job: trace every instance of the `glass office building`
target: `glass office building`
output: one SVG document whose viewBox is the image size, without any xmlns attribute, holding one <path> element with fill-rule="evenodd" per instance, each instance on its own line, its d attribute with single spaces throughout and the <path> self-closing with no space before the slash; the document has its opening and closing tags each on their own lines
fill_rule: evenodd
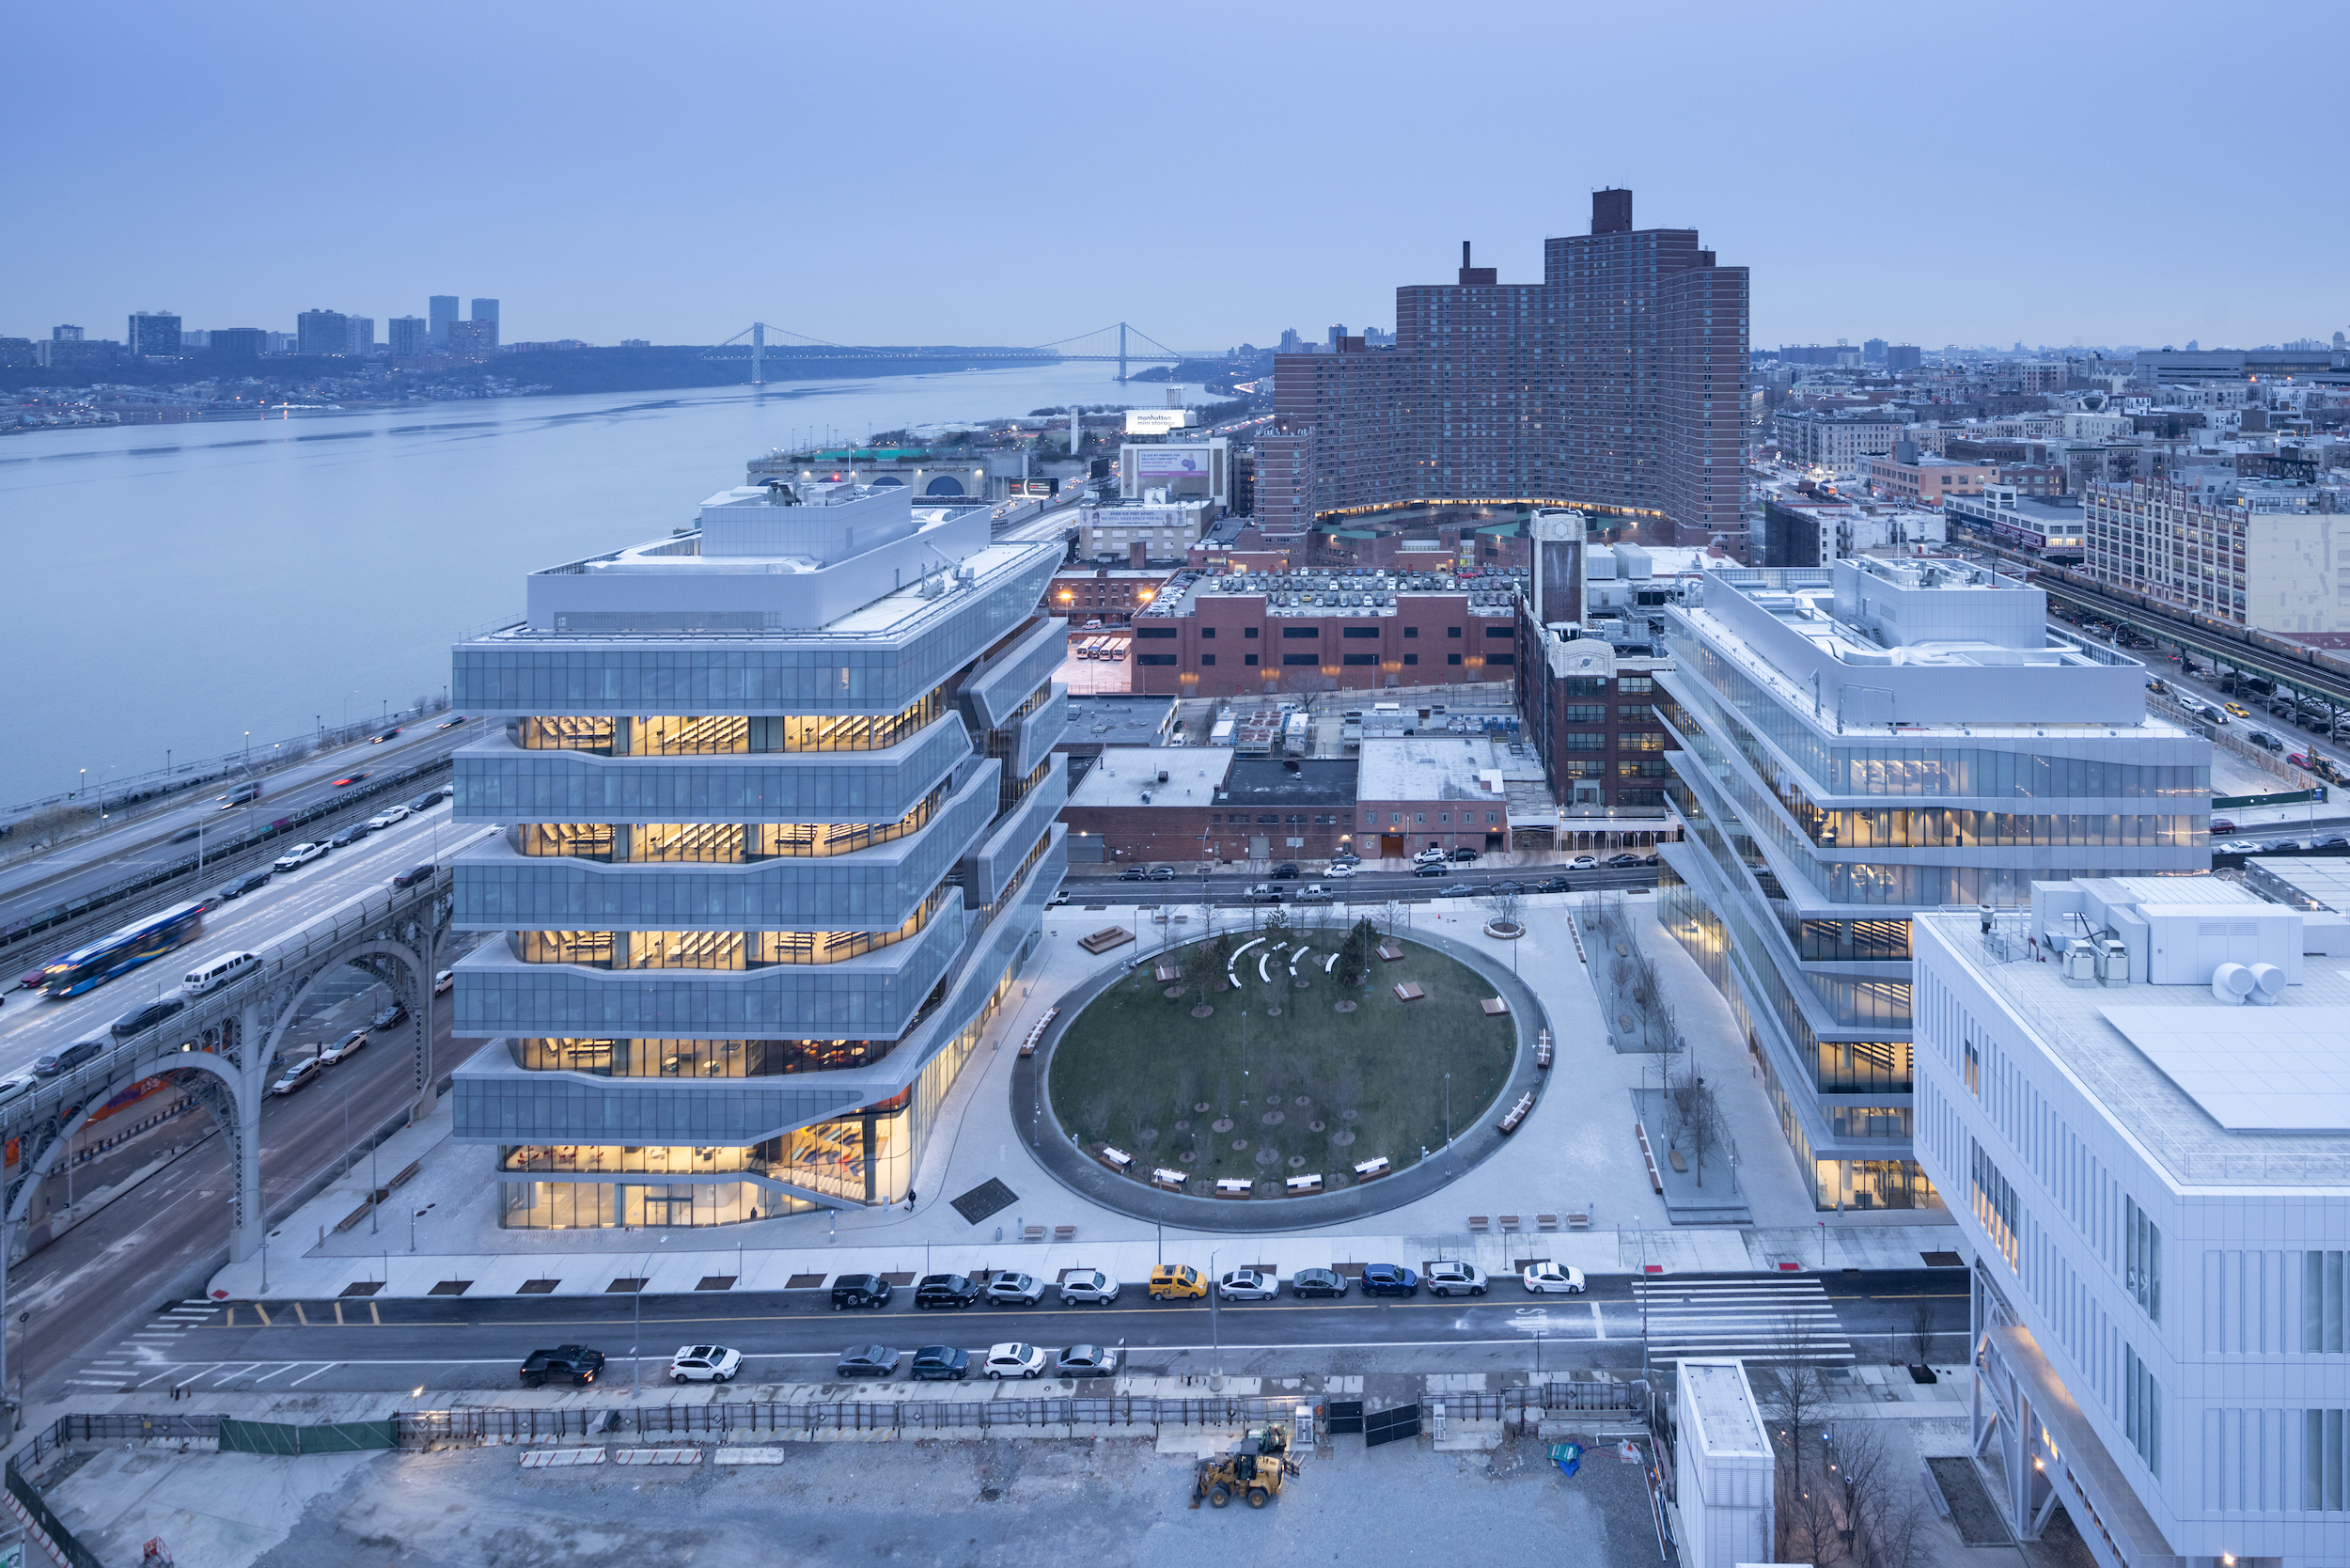
<svg viewBox="0 0 2350 1568">
<path fill-rule="evenodd" d="M 711 497 L 697 529 L 531 574 L 525 619 L 455 649 L 453 700 L 496 728 L 456 754 L 456 816 L 499 829 L 457 862 L 455 925 L 494 934 L 456 967 L 455 1031 L 496 1041 L 455 1075 L 455 1138 L 494 1149 L 504 1223 L 511 1227 L 708 1226 L 903 1199 L 942 1102 L 1040 929 L 1064 869 L 1063 688 L 1051 682 L 1066 639 L 1038 606 L 1061 553 L 1057 543 L 993 542 L 985 510 L 916 509 L 905 488 L 774 480 Z"/>
<path fill-rule="evenodd" d="M 1920 908 L 2028 905 L 2033 882 L 2209 870 L 2210 743 L 2147 713 L 2138 662 L 2052 633 L 2040 589 L 1947 560 L 1856 558 L 1810 570 L 1734 570 L 1706 574 L 1702 600 L 1665 609 L 1673 668 L 1657 671 L 1684 842 L 1661 845 L 1659 916 L 1730 1001 L 1818 1208 L 1917 1207 L 1931 1196 L 1914 1156 L 1910 915 Z"/>
</svg>

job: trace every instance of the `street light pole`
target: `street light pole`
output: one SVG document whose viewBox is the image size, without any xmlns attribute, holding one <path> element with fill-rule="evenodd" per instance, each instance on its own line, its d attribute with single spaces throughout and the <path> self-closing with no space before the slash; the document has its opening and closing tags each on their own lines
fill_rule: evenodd
<svg viewBox="0 0 2350 1568">
<path fill-rule="evenodd" d="M 1208 1286 L 1212 1336 L 1213 1358 L 1212 1390 L 1220 1392 L 1224 1385 L 1220 1345 L 1220 1326 L 1218 1319 L 1218 1297 L 1220 1294 L 1220 1282 L 1216 1268 L 1216 1263 L 1220 1249 L 1212 1249 Z"/>
<path fill-rule="evenodd" d="M 1246 1061 L 1246 1025 L 1247 1013 L 1245 1009 L 1242 1013 L 1241 1062 L 1243 1069 L 1243 1092 L 1240 1102 L 1241 1108 L 1247 1108 L 1248 1071 Z"/>
</svg>

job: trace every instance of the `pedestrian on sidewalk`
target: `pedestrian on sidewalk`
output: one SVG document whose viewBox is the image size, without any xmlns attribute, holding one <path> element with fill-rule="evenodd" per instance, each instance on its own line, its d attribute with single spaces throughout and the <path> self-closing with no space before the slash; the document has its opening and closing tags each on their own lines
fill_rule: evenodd
<svg viewBox="0 0 2350 1568">
<path fill-rule="evenodd" d="M 916 1195 L 915 1190 L 910 1187 L 907 1195 L 906 1205 L 909 1214 L 914 1213 Z"/>
</svg>

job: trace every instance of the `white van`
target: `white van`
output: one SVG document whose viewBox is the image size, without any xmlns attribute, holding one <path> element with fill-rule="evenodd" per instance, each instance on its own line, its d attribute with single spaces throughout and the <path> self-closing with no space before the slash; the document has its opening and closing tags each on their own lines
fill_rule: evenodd
<svg viewBox="0 0 2350 1568">
<path fill-rule="evenodd" d="M 189 997 L 203 995 L 258 968 L 260 961 L 257 953 L 248 951 L 219 956 L 186 973 L 181 991 Z"/>
</svg>

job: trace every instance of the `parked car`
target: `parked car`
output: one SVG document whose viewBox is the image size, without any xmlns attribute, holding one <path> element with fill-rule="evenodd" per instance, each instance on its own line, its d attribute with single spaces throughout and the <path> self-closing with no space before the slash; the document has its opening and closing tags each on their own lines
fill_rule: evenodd
<svg viewBox="0 0 2350 1568">
<path fill-rule="evenodd" d="M 1300 867 L 1295 863 L 1282 863 L 1275 868 L 1270 874 L 1274 880 L 1294 880 L 1300 876 Z"/>
<path fill-rule="evenodd" d="M 1045 1288 L 1043 1282 L 1025 1273 L 997 1274 L 986 1287 L 986 1297 L 993 1303 L 1000 1305 L 1035 1306 L 1041 1298 Z"/>
<path fill-rule="evenodd" d="M 1431 863 L 1444 860 L 1446 856 L 1442 850 L 1433 845 L 1416 854 L 1413 858 L 1417 863 Z"/>
<path fill-rule="evenodd" d="M 2296 852 L 2302 847 L 2298 839 L 2292 838 L 2281 838 L 2276 839 L 2264 841 L 2260 847 L 2262 853 L 2285 854 Z"/>
<path fill-rule="evenodd" d="M 2282 743 L 2274 735 L 2266 731 L 2258 729 L 2247 730 L 2246 739 L 2255 745 L 2273 753 L 2281 753 L 2284 748 Z"/>
<path fill-rule="evenodd" d="M 1464 846 L 1455 848 L 1451 853 L 1450 859 L 1456 863 L 1473 863 L 1480 858 L 1480 852 L 1473 848 Z"/>
<path fill-rule="evenodd" d="M 220 901 L 233 900 L 258 890 L 266 886 L 273 873 L 268 870 L 260 870 L 232 880 L 222 887 L 215 896 Z"/>
<path fill-rule="evenodd" d="M 368 823 L 369 830 L 382 830 L 404 821 L 410 813 L 405 805 L 394 805 L 377 813 Z"/>
<path fill-rule="evenodd" d="M 317 1055 L 321 1065 L 335 1065 L 350 1058 L 368 1043 L 368 1034 L 366 1029 L 352 1029 L 332 1044 L 321 1049 Z"/>
<path fill-rule="evenodd" d="M 288 1067 L 280 1077 L 270 1084 L 268 1090 L 269 1094 L 280 1096 L 290 1095 L 315 1079 L 321 1070 L 321 1058 L 316 1054 Z"/>
<path fill-rule="evenodd" d="M 363 839 L 369 830 L 365 823 L 352 824 L 339 831 L 328 840 L 329 848 L 346 848 Z"/>
<path fill-rule="evenodd" d="M 392 881 L 394 886 L 403 888 L 409 887 L 431 879 L 436 870 L 433 865 L 427 863 L 415 866 L 395 876 Z"/>
<path fill-rule="evenodd" d="M 1445 1262 L 1432 1264 L 1425 1278 L 1431 1295 L 1446 1296 L 1463 1294 L 1474 1296 L 1486 1294 L 1489 1278 L 1481 1268 L 1465 1262 Z"/>
<path fill-rule="evenodd" d="M 2232 819 L 2215 816 L 2209 821 L 2208 831 L 2213 835 L 2233 835 L 2236 831 L 2236 825 Z"/>
<path fill-rule="evenodd" d="M 550 1381 L 565 1381 L 582 1387 L 592 1385 L 604 1368 L 606 1357 L 600 1352 L 575 1343 L 532 1352 L 520 1367 L 520 1379 L 524 1387 L 539 1388 Z"/>
<path fill-rule="evenodd" d="M 2262 846 L 2254 841 L 2244 839 L 2232 839 L 2215 846 L 2215 853 L 2239 855 L 2247 855 L 2259 853 Z"/>
<path fill-rule="evenodd" d="M 1419 1278 L 1416 1272 L 1402 1265 L 1384 1263 L 1371 1263 L 1364 1268 L 1361 1278 L 1362 1292 L 1367 1296 L 1378 1295 L 1413 1296 L 1418 1291 Z"/>
<path fill-rule="evenodd" d="M 873 1274 L 852 1274 L 839 1277 L 832 1286 L 831 1302 L 835 1310 L 854 1308 L 884 1309 L 892 1297 L 893 1288 L 887 1281 Z"/>
<path fill-rule="evenodd" d="M 1583 1294 L 1585 1287 L 1584 1275 L 1579 1268 L 1548 1262 L 1538 1262 L 1526 1265 L 1521 1277 L 1525 1289 L 1531 1294 Z"/>
<path fill-rule="evenodd" d="M 842 1377 L 870 1376 L 886 1377 L 892 1374 L 901 1353 L 893 1347 L 875 1344 L 850 1347 L 844 1351 L 836 1365 L 836 1374 Z"/>
<path fill-rule="evenodd" d="M 1154 1267 L 1148 1282 L 1148 1294 L 1152 1300 L 1197 1299 L 1206 1296 L 1208 1286 L 1204 1277 L 1189 1265 L 1162 1263 Z"/>
<path fill-rule="evenodd" d="M 1119 881 L 1140 881 L 1145 879 L 1146 873 L 1145 867 L 1130 865 L 1120 870 Z"/>
<path fill-rule="evenodd" d="M 2311 847 L 2316 850 L 2338 849 L 2350 850 L 2350 837 L 2336 834 L 2322 837 L 2314 840 Z"/>
<path fill-rule="evenodd" d="M 1417 878 L 1436 878 L 1451 874 L 1449 866 L 1439 862 L 1419 864 L 1412 874 Z"/>
<path fill-rule="evenodd" d="M 33 1074 L 41 1078 L 55 1077 L 94 1059 L 108 1048 L 108 1041 L 91 1040 L 69 1045 L 57 1051 L 45 1054 L 36 1059 L 32 1068 Z"/>
<path fill-rule="evenodd" d="M 1041 1349 L 1024 1342 L 1002 1342 L 992 1347 L 983 1365 L 985 1375 L 995 1381 L 1013 1377 L 1031 1379 L 1042 1372 L 1047 1358 Z"/>
<path fill-rule="evenodd" d="M 1073 1345 L 1062 1351 L 1054 1363 L 1054 1370 L 1058 1375 L 1068 1377 L 1105 1376 L 1115 1373 L 1117 1363 L 1117 1352 L 1112 1348 L 1091 1345 Z"/>
<path fill-rule="evenodd" d="M 1476 890 L 1470 884 L 1454 884 L 1443 889 L 1439 896 L 1447 898 L 1457 898 L 1473 896 Z"/>
<path fill-rule="evenodd" d="M 1239 1269 L 1225 1273 L 1218 1281 L 1218 1292 L 1223 1300 L 1267 1300 L 1276 1298 L 1278 1294 L 1277 1277 L 1252 1269 Z"/>
<path fill-rule="evenodd" d="M 1152 867 L 1148 874 L 1148 880 L 1158 882 L 1166 882 L 1173 880 L 1176 874 L 1172 865 L 1160 865 Z"/>
<path fill-rule="evenodd" d="M 1598 863 L 1596 857 L 1589 855 L 1582 855 L 1574 857 L 1565 863 L 1567 870 L 1585 870 L 1597 869 Z"/>
<path fill-rule="evenodd" d="M 324 856 L 328 852 L 328 845 L 317 842 L 304 842 L 294 846 L 274 863 L 273 870 L 280 872 L 290 871 Z"/>
<path fill-rule="evenodd" d="M 1320 1268 L 1308 1268 L 1296 1272 L 1292 1278 L 1292 1292 L 1297 1297 L 1343 1297 L 1348 1292 L 1349 1282 L 1345 1277 L 1332 1270 Z"/>
<path fill-rule="evenodd" d="M 921 1278 L 916 1288 L 914 1303 L 918 1309 L 966 1309 L 975 1304 L 982 1295 L 982 1286 L 959 1274 L 941 1274 Z"/>
<path fill-rule="evenodd" d="M 1117 1300 L 1120 1290 L 1119 1282 L 1098 1269 L 1066 1276 L 1058 1281 L 1058 1294 L 1061 1305 L 1089 1304 L 1106 1305 Z"/>
<path fill-rule="evenodd" d="M 917 1349 L 910 1365 L 910 1374 L 916 1380 L 962 1381 L 968 1377 L 970 1366 L 970 1353 L 959 1348 L 942 1345 L 932 1345 Z"/>
<path fill-rule="evenodd" d="M 1525 884 L 1513 879 L 1505 879 L 1488 885 L 1487 891 L 1491 894 L 1498 896 L 1521 895 L 1528 891 Z"/>
<path fill-rule="evenodd" d="M 1351 878 L 1355 871 L 1355 868 L 1351 863 L 1334 861 L 1327 866 L 1324 875 L 1333 880 Z"/>
<path fill-rule="evenodd" d="M 127 1012 L 113 1023 L 111 1032 L 118 1041 L 124 1041 L 159 1024 L 185 1008 L 185 998 L 175 995 L 163 996 Z"/>
<path fill-rule="evenodd" d="M 699 1382 L 725 1384 L 736 1376 L 744 1359 L 740 1351 L 720 1345 L 681 1346 L 673 1358 L 668 1372 L 672 1381 L 678 1384 Z"/>
</svg>

